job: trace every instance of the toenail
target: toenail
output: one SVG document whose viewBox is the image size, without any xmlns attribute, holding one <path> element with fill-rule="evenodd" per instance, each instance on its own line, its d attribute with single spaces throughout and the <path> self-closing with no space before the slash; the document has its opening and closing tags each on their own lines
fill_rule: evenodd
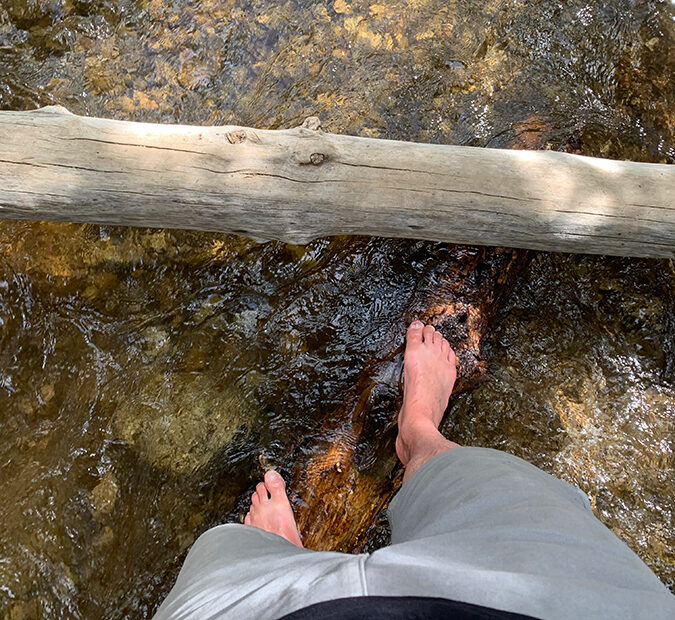
<svg viewBox="0 0 675 620">
<path fill-rule="evenodd" d="M 410 326 L 411 329 L 419 329 L 423 327 L 423 323 L 421 321 L 417 320 L 416 320 L 412 322 Z"/>
<path fill-rule="evenodd" d="M 281 476 L 276 470 L 271 469 L 266 472 L 266 475 L 270 475 L 269 476 L 271 480 L 270 481 L 274 483 L 279 483 L 283 481 L 282 477 Z"/>
</svg>

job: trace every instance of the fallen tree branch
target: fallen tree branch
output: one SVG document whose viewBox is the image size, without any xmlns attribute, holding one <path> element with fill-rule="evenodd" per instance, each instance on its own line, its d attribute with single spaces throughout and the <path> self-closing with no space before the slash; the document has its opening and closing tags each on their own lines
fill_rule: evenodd
<svg viewBox="0 0 675 620">
<path fill-rule="evenodd" d="M 544 151 L 519 151 L 399 142 L 322 133 L 317 119 L 309 118 L 302 127 L 286 130 L 148 124 L 75 116 L 59 106 L 24 112 L 0 112 L 0 218 L 86 222 L 113 225 L 199 229 L 235 233 L 261 240 L 276 239 L 298 244 L 330 235 L 372 235 L 554 251 L 650 257 L 675 257 L 675 166 L 615 161 Z"/>
</svg>

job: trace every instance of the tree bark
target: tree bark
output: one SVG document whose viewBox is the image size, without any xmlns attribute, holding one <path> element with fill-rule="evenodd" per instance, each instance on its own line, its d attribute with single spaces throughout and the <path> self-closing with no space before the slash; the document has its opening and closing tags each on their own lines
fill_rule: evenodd
<svg viewBox="0 0 675 620">
<path fill-rule="evenodd" d="M 649 257 L 675 258 L 675 166 L 616 161 L 545 151 L 517 151 L 390 141 L 324 133 L 313 116 L 299 128 L 272 131 L 230 126 L 212 127 L 148 124 L 76 116 L 57 106 L 26 112 L 0 112 L 0 217 L 151 227 L 186 228 L 235 233 L 261 240 L 276 239 L 298 244 L 323 236 L 360 234 L 542 250 Z"/>
<path fill-rule="evenodd" d="M 309 549 L 360 552 L 380 545 L 377 518 L 400 486 L 403 472 L 395 452 L 396 422 L 402 395 L 403 335 L 395 320 L 376 357 L 365 366 L 354 388 L 346 395 L 342 406 L 326 415 L 316 431 L 292 452 L 292 467 L 281 465 L 288 478 L 298 525 L 305 544 Z M 454 394 L 471 389 L 486 371 L 485 363 L 481 358 L 481 343 L 503 300 L 510 292 L 519 272 L 526 264 L 528 256 L 524 251 L 477 248 L 466 251 L 456 245 L 439 252 L 437 261 L 407 305 L 406 315 L 415 316 L 433 325 L 446 336 L 458 357 L 458 375 Z M 480 278 L 467 278 L 467 273 L 481 273 Z"/>
</svg>

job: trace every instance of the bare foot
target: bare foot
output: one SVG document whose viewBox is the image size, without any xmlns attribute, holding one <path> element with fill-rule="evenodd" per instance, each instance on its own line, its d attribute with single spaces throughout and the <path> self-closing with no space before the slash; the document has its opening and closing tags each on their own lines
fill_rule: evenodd
<svg viewBox="0 0 675 620">
<path fill-rule="evenodd" d="M 286 494 L 284 480 L 275 470 L 270 470 L 265 473 L 264 482 L 259 483 L 251 498 L 251 506 L 244 520 L 245 524 L 254 526 L 282 537 L 299 547 L 303 547 L 299 534 L 291 506 Z"/>
<path fill-rule="evenodd" d="M 397 454 L 404 465 L 409 466 L 411 460 L 424 461 L 441 451 L 457 445 L 444 439 L 437 430 L 447 406 L 456 378 L 456 360 L 454 352 L 445 338 L 430 325 L 425 325 L 420 321 L 414 321 L 407 330 L 404 363 L 404 394 L 403 403 L 398 420 L 399 431 L 396 443 Z"/>
</svg>

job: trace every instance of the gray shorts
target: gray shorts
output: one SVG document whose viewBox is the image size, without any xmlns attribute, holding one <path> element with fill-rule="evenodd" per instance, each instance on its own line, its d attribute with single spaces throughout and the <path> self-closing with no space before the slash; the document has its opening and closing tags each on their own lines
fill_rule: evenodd
<svg viewBox="0 0 675 620">
<path fill-rule="evenodd" d="M 209 530 L 194 543 L 174 586 L 156 615 L 157 620 L 168 618 L 200 618 L 275 619 L 300 608 L 329 599 L 368 595 L 442 597 L 547 619 L 675 619 L 675 598 L 651 571 L 625 544 L 592 515 L 586 496 L 576 488 L 553 477 L 517 457 L 491 449 L 459 447 L 440 454 L 420 468 L 394 497 L 388 510 L 392 533 L 392 545 L 369 554 L 356 555 L 299 549 L 281 537 L 249 526 L 229 523 Z"/>
</svg>

